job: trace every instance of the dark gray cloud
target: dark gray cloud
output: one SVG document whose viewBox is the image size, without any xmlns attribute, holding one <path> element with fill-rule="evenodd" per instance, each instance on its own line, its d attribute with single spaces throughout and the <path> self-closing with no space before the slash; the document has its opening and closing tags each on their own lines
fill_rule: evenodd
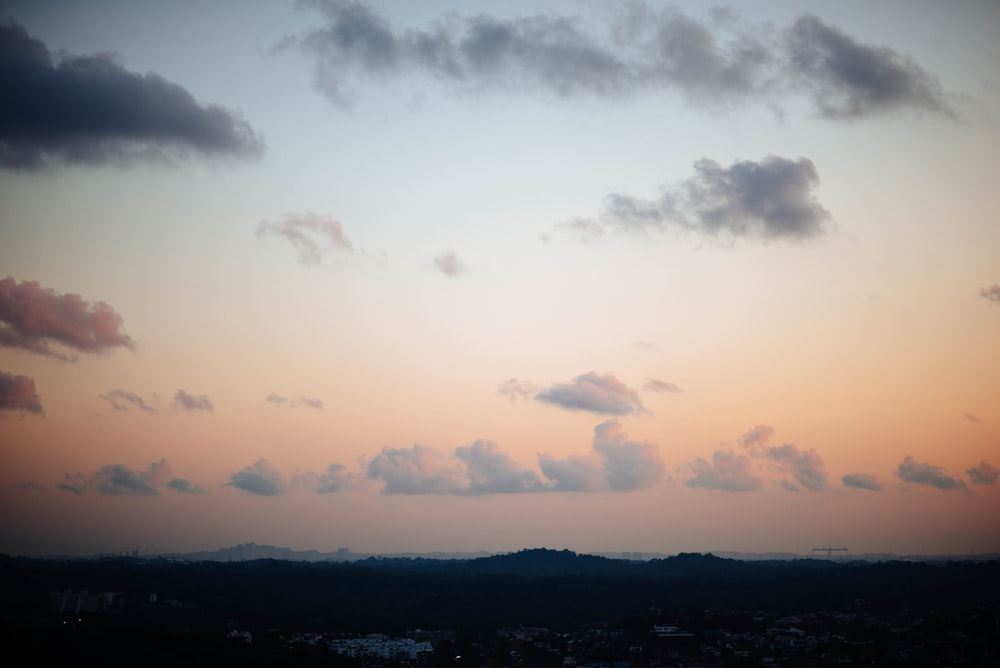
<svg viewBox="0 0 1000 668">
<path fill-rule="evenodd" d="M 409 448 L 390 448 L 386 445 L 368 464 L 367 471 L 369 478 L 381 480 L 385 483 L 382 494 L 459 494 L 464 492 L 466 488 L 461 472 L 456 464 L 448 461 L 441 453 L 430 447 L 417 444 Z"/>
<path fill-rule="evenodd" d="M 434 258 L 433 263 L 435 267 L 443 274 L 450 277 L 454 277 L 466 272 L 467 268 L 455 252 L 449 251 Z"/>
<path fill-rule="evenodd" d="M 979 296 L 986 301 L 991 303 L 1000 305 L 1000 283 L 979 289 Z"/>
<path fill-rule="evenodd" d="M 882 491 L 882 484 L 878 481 L 876 477 L 870 474 L 858 473 L 844 475 L 841 480 L 843 486 L 855 489 L 860 489 L 877 492 Z"/>
<path fill-rule="evenodd" d="M 688 464 L 693 475 L 684 482 L 692 488 L 700 488 L 719 491 L 736 492 L 756 491 L 762 487 L 762 479 L 753 474 L 751 459 L 745 455 L 724 449 L 714 452 L 711 463 L 700 457 Z"/>
<path fill-rule="evenodd" d="M 263 151 L 263 142 L 239 114 L 221 107 L 199 104 L 187 90 L 154 73 L 139 74 L 125 69 L 115 56 L 107 54 L 81 55 L 53 54 L 42 41 L 29 35 L 25 28 L 9 20 L 0 22 L 0 90 L 4 90 L 4 103 L 0 108 L 0 169 L 36 170 L 63 164 L 118 164 L 138 160 L 161 160 L 195 153 L 207 156 L 253 156 Z"/>
<path fill-rule="evenodd" d="M 112 406 L 113 410 L 121 412 L 130 412 L 130 406 L 149 414 L 155 414 L 158 412 L 156 408 L 148 403 L 140 396 L 133 392 L 120 389 L 117 389 L 100 396 Z"/>
<path fill-rule="evenodd" d="M 645 390 L 657 393 L 679 393 L 683 391 L 674 383 L 652 378 L 647 378 L 643 387 Z"/>
<path fill-rule="evenodd" d="M 214 404 L 207 395 L 194 395 L 182 389 L 178 389 L 174 396 L 174 405 L 177 407 L 186 411 L 197 411 L 214 412 Z"/>
<path fill-rule="evenodd" d="M 826 472 L 821 458 L 814 449 L 802 450 L 792 444 L 785 444 L 780 446 L 767 448 L 764 456 L 778 465 L 780 469 L 792 475 L 795 485 L 803 487 L 811 491 L 820 491 L 826 487 Z"/>
<path fill-rule="evenodd" d="M 17 281 L 10 276 L 0 280 L 0 345 L 23 349 L 65 361 L 74 361 L 75 357 L 51 348 L 51 344 L 55 343 L 81 352 L 100 353 L 119 347 L 132 348 L 134 344 L 131 338 L 122 331 L 123 319 L 114 309 L 102 302 L 89 303 L 76 294 L 59 294 L 32 281 Z"/>
<path fill-rule="evenodd" d="M 896 474 L 902 481 L 932 487 L 942 490 L 967 490 L 966 484 L 960 480 L 947 475 L 942 467 L 925 463 L 918 462 L 911 456 L 906 456 L 897 469 Z"/>
<path fill-rule="evenodd" d="M 979 464 L 968 469 L 966 473 L 972 483 L 980 485 L 995 485 L 1000 477 L 1000 472 L 996 467 L 985 461 L 979 462 Z"/>
<path fill-rule="evenodd" d="M 231 486 L 251 494 L 262 496 L 274 496 L 286 492 L 286 486 L 278 470 L 267 459 L 260 459 L 252 465 L 245 467 L 239 471 L 232 473 L 228 482 L 223 484 L 227 486 Z"/>
<path fill-rule="evenodd" d="M 497 393 L 508 398 L 512 403 L 533 398 L 537 394 L 540 389 L 538 385 L 530 381 L 514 378 L 510 378 L 499 384 L 497 388 Z"/>
<path fill-rule="evenodd" d="M 170 475 L 170 466 L 165 458 L 150 464 L 146 470 L 142 471 L 133 470 L 121 464 L 112 464 L 104 466 L 88 476 L 79 473 L 65 474 L 63 481 L 56 485 L 57 489 L 81 495 L 90 490 L 109 495 L 155 496 L 159 494 L 158 489 Z"/>
<path fill-rule="evenodd" d="M 610 373 L 600 375 L 592 371 L 576 377 L 569 383 L 557 383 L 540 391 L 534 398 L 539 401 L 560 407 L 567 410 L 584 411 L 605 415 L 639 415 L 650 413 L 641 403 L 637 391 L 627 386 Z"/>
<path fill-rule="evenodd" d="M 0 371 L 0 411 L 6 411 L 44 415 L 44 411 L 33 379 L 27 376 L 8 373 Z"/>
<path fill-rule="evenodd" d="M 345 236 L 341 224 L 330 216 L 308 212 L 297 214 L 289 213 L 277 221 L 262 220 L 257 227 L 256 233 L 258 237 L 269 236 L 278 236 L 284 238 L 298 251 L 300 260 L 303 264 L 312 265 L 320 263 L 323 259 L 336 251 L 352 252 L 353 248 Z"/>
<path fill-rule="evenodd" d="M 748 238 L 763 240 L 803 240 L 824 234 L 831 215 L 821 206 L 812 193 L 820 181 L 813 162 L 805 158 L 794 160 L 768 155 L 759 161 L 739 161 L 726 168 L 707 158 L 697 161 L 694 166 L 696 175 L 678 186 L 666 191 L 656 200 L 644 200 L 618 193 L 606 196 L 602 219 L 612 228 L 624 233 L 664 232 L 669 229 L 689 231 L 707 236 L 733 239 Z"/>
<path fill-rule="evenodd" d="M 274 393 L 270 393 L 264 400 L 268 402 L 280 406 L 299 407 L 303 406 L 319 410 L 324 410 L 324 401 L 317 398 L 306 397 L 302 395 L 292 398 Z"/>
<path fill-rule="evenodd" d="M 465 466 L 465 475 L 467 479 L 467 493 L 472 494 L 517 493 L 545 491 L 547 487 L 534 472 L 523 468 L 515 462 L 493 442 L 480 439 L 467 446 L 461 446 L 455 449 L 455 455 Z"/>
<path fill-rule="evenodd" d="M 184 478 L 174 478 L 165 484 L 167 488 L 184 494 L 203 494 L 207 492 L 203 487 L 199 486 Z"/>
<path fill-rule="evenodd" d="M 826 24 L 816 16 L 808 14 L 799 18 L 786 33 L 789 65 L 797 83 L 810 92 L 816 107 L 823 116 L 835 119 L 854 119 L 904 109 L 909 109 L 951 114 L 951 110 L 938 80 L 912 59 L 889 48 L 861 43 L 837 28 Z"/>
<path fill-rule="evenodd" d="M 423 29 L 399 29 L 365 3 L 350 0 L 313 0 L 303 3 L 322 14 L 322 25 L 301 35 L 284 38 L 281 48 L 300 47 L 315 59 L 316 84 L 336 105 L 350 106 L 355 85 L 366 78 L 388 85 L 408 76 L 427 77 L 457 92 L 518 91 L 564 98 L 588 95 L 615 99 L 647 92 L 672 92 L 696 107 L 722 110 L 757 101 L 775 105 L 780 95 L 805 91 L 823 117 L 834 119 L 848 119 L 906 109 L 949 112 L 947 101 L 936 79 L 911 59 L 885 47 L 866 45 L 811 15 L 803 16 L 785 31 L 744 22 L 733 12 L 714 12 L 711 21 L 701 21 L 669 8 L 658 8 L 640 0 L 627 3 L 602 15 L 600 21 L 586 21 L 580 17 L 541 14 L 500 17 L 483 14 L 464 16 L 453 13 Z"/>
</svg>

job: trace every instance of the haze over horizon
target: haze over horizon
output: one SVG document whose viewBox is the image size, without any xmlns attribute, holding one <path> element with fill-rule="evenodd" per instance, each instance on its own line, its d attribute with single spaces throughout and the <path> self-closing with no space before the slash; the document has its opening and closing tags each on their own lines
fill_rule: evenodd
<svg viewBox="0 0 1000 668">
<path fill-rule="evenodd" d="M 808 552 L 818 546 L 847 546 L 852 553 L 959 554 L 1000 552 L 1000 200 L 993 182 L 1000 169 L 1000 5 L 987 3 L 773 1 L 713 8 L 694 2 L 559 0 L 448 3 L 339 0 L 145 3 L 0 1 L 0 426 L 0 553 L 18 555 L 201 551 L 250 542 L 307 550 L 388 553 L 510 551 L 541 546 L 585 552 Z"/>
</svg>

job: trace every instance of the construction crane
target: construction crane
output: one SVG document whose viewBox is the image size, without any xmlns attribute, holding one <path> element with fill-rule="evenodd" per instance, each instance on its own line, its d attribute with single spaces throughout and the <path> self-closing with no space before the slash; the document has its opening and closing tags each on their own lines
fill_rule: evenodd
<svg viewBox="0 0 1000 668">
<path fill-rule="evenodd" d="M 825 552 L 827 557 L 831 558 L 833 552 L 844 552 L 846 557 L 848 553 L 848 548 L 844 547 L 818 547 L 812 549 L 812 555 L 815 556 L 817 552 L 821 553 Z"/>
</svg>

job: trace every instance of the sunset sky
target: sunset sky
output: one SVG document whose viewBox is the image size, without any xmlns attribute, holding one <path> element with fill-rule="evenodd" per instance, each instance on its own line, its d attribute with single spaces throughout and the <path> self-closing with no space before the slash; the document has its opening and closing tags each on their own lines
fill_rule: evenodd
<svg viewBox="0 0 1000 668">
<path fill-rule="evenodd" d="M 851 553 L 954 554 L 1000 552 L 1000 4 L 988 0 L 740 3 L 549 1 L 73 2 L 0 1 L 0 553 L 20 555 L 195 551 L 251 541 L 303 549 L 367 552 L 506 551 L 535 547 L 596 551 L 780 551 L 804 554 L 819 546 L 847 547 Z"/>
</svg>

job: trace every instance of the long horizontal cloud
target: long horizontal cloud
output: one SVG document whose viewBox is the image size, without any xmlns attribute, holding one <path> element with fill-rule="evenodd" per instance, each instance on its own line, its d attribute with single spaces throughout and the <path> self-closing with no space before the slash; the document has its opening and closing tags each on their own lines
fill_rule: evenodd
<svg viewBox="0 0 1000 668">
<path fill-rule="evenodd" d="M 568 383 L 556 383 L 542 390 L 535 396 L 535 400 L 568 410 L 589 412 L 604 415 L 639 415 L 650 412 L 642 405 L 637 392 L 623 383 L 612 373 L 601 375 L 591 371 L 576 377 Z"/>
<path fill-rule="evenodd" d="M 646 382 L 643 387 L 645 390 L 657 393 L 679 393 L 683 391 L 674 383 L 652 378 L 647 378 Z"/>
<path fill-rule="evenodd" d="M 688 465 L 692 474 L 684 483 L 690 487 L 729 492 L 741 492 L 754 491 L 760 489 L 762 485 L 762 479 L 753 473 L 751 460 L 746 455 L 723 449 L 713 453 L 711 462 L 699 457 Z"/>
<path fill-rule="evenodd" d="M 149 404 L 139 395 L 133 392 L 121 389 L 116 389 L 100 396 L 111 405 L 112 409 L 119 412 L 130 412 L 130 407 L 136 408 L 148 414 L 154 414 L 158 412 L 157 408 Z"/>
<path fill-rule="evenodd" d="M 0 168 L 31 170 L 67 163 L 110 164 L 186 155 L 192 152 L 210 156 L 246 156 L 261 153 L 264 145 L 248 123 L 236 113 L 217 106 L 200 105 L 186 89 L 154 73 L 139 74 L 125 69 L 114 56 L 106 54 L 83 55 L 53 54 L 42 41 L 29 35 L 25 28 L 8 20 L 0 24 L 0 86 L 6 99 L 0 111 Z"/>
<path fill-rule="evenodd" d="M 996 467 L 985 461 L 982 461 L 977 465 L 970 468 L 966 471 L 970 481 L 975 484 L 982 485 L 995 485 L 1000 477 L 1000 472 Z"/>
<path fill-rule="evenodd" d="M 0 371 L 0 411 L 6 411 L 44 415 L 44 411 L 33 380 L 30 376 L 18 375 Z"/>
<path fill-rule="evenodd" d="M 968 487 L 962 480 L 954 478 L 946 474 L 941 466 L 918 462 L 911 456 L 906 456 L 897 469 L 896 474 L 902 481 L 943 490 L 964 490 Z"/>
<path fill-rule="evenodd" d="M 351 83 L 366 78 L 385 82 L 412 75 L 425 75 L 463 92 L 502 90 L 541 91 L 561 98 L 585 95 L 616 98 L 646 92 L 671 91 L 692 105 L 724 109 L 758 100 L 774 104 L 781 93 L 802 92 L 811 97 L 819 114 L 830 119 L 848 119 L 909 109 L 948 114 L 948 102 L 936 78 L 911 59 L 886 47 L 864 44 L 811 15 L 804 15 L 782 32 L 765 25 L 748 25 L 731 12 L 716 12 L 710 25 L 671 9 L 657 9 L 644 2 L 630 2 L 596 31 L 579 17 L 542 14 L 504 18 L 486 15 L 462 16 L 453 14 L 425 29 L 397 29 L 365 3 L 348 0 L 313 0 L 307 4 L 323 14 L 323 26 L 283 40 L 282 47 L 298 46 L 316 59 L 316 85 L 338 105 L 351 104 Z"/>
<path fill-rule="evenodd" d="M 61 482 L 57 483 L 56 488 L 65 491 L 80 495 L 92 490 L 101 494 L 112 495 L 155 496 L 159 494 L 158 489 L 170 475 L 170 466 L 165 458 L 150 464 L 146 470 L 134 470 L 120 464 L 114 464 L 103 466 L 90 476 L 78 473 L 66 474 Z"/>
<path fill-rule="evenodd" d="M 736 162 L 726 168 L 707 158 L 695 162 L 695 175 L 677 186 L 664 191 L 658 199 L 646 200 L 619 193 L 606 196 L 602 220 L 610 227 L 622 233 L 664 232 L 671 229 L 692 232 L 710 237 L 751 238 L 763 240 L 802 240 L 823 235 L 830 215 L 812 194 L 819 181 L 817 170 L 811 161 L 805 158 L 794 160 L 776 156 L 767 156 L 758 161 L 748 160 Z"/>
<path fill-rule="evenodd" d="M 267 459 L 260 459 L 253 464 L 231 474 L 228 482 L 223 485 L 234 487 L 248 493 L 260 496 L 274 496 L 287 491 L 287 486 L 279 471 Z"/>
<path fill-rule="evenodd" d="M 878 492 L 882 491 L 882 485 L 875 476 L 870 474 L 858 473 L 852 473 L 842 477 L 841 482 L 844 487 Z"/>
<path fill-rule="evenodd" d="M 196 395 L 188 392 L 182 389 L 178 389 L 175 393 L 174 398 L 174 406 L 185 411 L 195 411 L 214 412 L 214 405 L 210 398 L 206 395 Z"/>
<path fill-rule="evenodd" d="M 275 393 L 271 393 L 264 399 L 269 403 L 279 406 L 299 407 L 304 406 L 318 410 L 323 410 L 324 406 L 323 400 L 299 395 L 293 398 Z"/>
<path fill-rule="evenodd" d="M 76 358 L 54 349 L 50 345 L 54 343 L 82 352 L 95 353 L 103 352 L 119 347 L 132 348 L 134 344 L 131 338 L 122 331 L 123 319 L 113 308 L 102 302 L 87 302 L 76 294 L 59 294 L 32 281 L 18 281 L 10 276 L 0 280 L 0 345 L 18 348 L 70 362 Z"/>
<path fill-rule="evenodd" d="M 341 224 L 329 216 L 308 212 L 303 213 L 288 213 L 282 219 L 275 221 L 262 220 L 257 227 L 257 237 L 278 236 L 284 238 L 298 251 L 300 262 L 309 265 L 319 263 L 334 251 L 353 251 L 352 246 L 345 236 Z"/>
</svg>

